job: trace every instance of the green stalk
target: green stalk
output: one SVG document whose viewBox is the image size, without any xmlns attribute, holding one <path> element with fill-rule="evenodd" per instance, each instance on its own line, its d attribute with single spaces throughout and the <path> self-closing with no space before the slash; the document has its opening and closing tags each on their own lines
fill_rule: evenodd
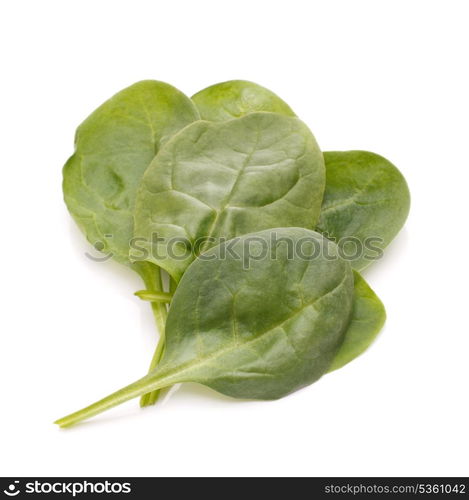
<svg viewBox="0 0 469 500">
<path fill-rule="evenodd" d="M 165 327 L 167 315 L 167 308 L 165 302 L 156 302 L 152 301 L 151 306 L 159 334 L 159 338 L 157 346 L 150 365 L 149 372 L 153 371 L 161 359 L 165 342 Z M 138 264 L 139 268 L 139 272 L 142 277 L 148 292 L 153 292 L 156 294 L 166 294 L 163 290 L 161 268 L 155 266 L 149 263 L 142 262 Z M 160 391 L 156 390 L 147 395 L 143 395 L 140 401 L 140 406 L 143 407 L 154 404 L 158 399 Z"/>
<path fill-rule="evenodd" d="M 171 295 L 173 295 L 177 287 L 177 284 L 175 280 L 170 276 L 170 281 L 169 285 L 170 285 L 169 291 Z"/>
<path fill-rule="evenodd" d="M 68 415 L 53 422 L 61 427 L 69 427 L 77 423 L 94 416 L 129 400 L 142 395 L 150 391 L 154 391 L 173 384 L 178 381 L 175 374 L 163 374 L 156 376 L 153 374 L 148 375 L 102 399 L 97 402 L 78 411 Z"/>
<path fill-rule="evenodd" d="M 150 373 L 157 367 L 164 353 L 165 341 L 164 329 L 162 330 L 163 334 L 160 333 L 160 337 L 150 365 L 149 372 Z M 161 390 L 156 390 L 142 396 L 140 400 L 140 406 L 143 407 L 154 405 L 158 399 Z M 157 299 L 160 297 L 163 298 L 169 298 L 168 302 L 170 301 L 175 290 L 177 285 L 173 278 L 170 277 L 170 292 L 168 293 L 163 292 L 164 295 L 159 294 L 152 296 Z M 150 301 L 152 300 L 151 295 L 148 295 Z M 140 294 L 140 298 L 142 298 Z"/>
<path fill-rule="evenodd" d="M 160 292 L 145 290 L 139 290 L 133 294 L 145 301 L 169 303 L 172 298 L 172 294 L 165 292 Z"/>
<path fill-rule="evenodd" d="M 160 333 L 160 337 L 149 367 L 149 374 L 156 368 L 160 361 L 164 352 L 165 340 L 165 335 Z M 157 389 L 143 395 L 140 400 L 140 405 L 142 408 L 148 406 L 154 405 L 158 399 L 161 390 Z"/>
</svg>

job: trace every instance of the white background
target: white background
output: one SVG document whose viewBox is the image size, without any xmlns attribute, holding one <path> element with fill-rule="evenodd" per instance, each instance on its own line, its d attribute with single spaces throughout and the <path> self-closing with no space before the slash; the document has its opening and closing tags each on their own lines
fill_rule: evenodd
<svg viewBox="0 0 469 500">
<path fill-rule="evenodd" d="M 468 381 L 469 331 L 468 254 L 469 8 L 468 1 L 258 1 L 40 1 L 3 1 L 0 8 L 1 254 L 0 378 L 1 384 L 0 475 L 230 475 L 468 475 Z M 61 166 L 72 152 L 74 129 L 99 104 L 119 90 L 141 79 L 159 79 L 173 84 L 189 95 L 210 84 L 235 78 L 248 79 L 267 86 L 284 98 L 311 128 L 323 149 L 368 149 L 390 158 L 405 174 L 412 192 L 412 208 L 406 227 L 366 277 L 387 306 L 388 322 L 377 342 L 360 359 L 303 390 L 276 402 L 236 402 L 199 386 L 184 386 L 163 404 L 141 411 L 134 400 L 69 431 L 59 430 L 51 421 L 96 400 L 144 374 L 156 339 L 149 307 L 132 295 L 141 285 L 137 276 L 113 263 L 96 264 L 83 255 L 89 248 L 65 209 L 61 191 Z"/>
</svg>

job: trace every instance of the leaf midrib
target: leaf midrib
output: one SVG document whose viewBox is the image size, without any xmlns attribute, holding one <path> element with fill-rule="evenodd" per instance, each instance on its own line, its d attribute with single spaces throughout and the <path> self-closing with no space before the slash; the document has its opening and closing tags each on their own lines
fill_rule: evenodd
<svg viewBox="0 0 469 500">
<path fill-rule="evenodd" d="M 240 169 L 238 170 L 236 178 L 229 192 L 223 201 L 223 205 L 220 209 L 216 210 L 216 215 L 213 221 L 207 234 L 207 238 L 199 253 L 201 253 L 206 250 L 213 235 L 215 233 L 216 227 L 221 215 L 227 208 L 245 171 L 248 166 L 251 159 L 254 153 L 257 149 L 259 141 L 260 132 L 258 128 L 255 142 L 251 152 L 247 154 Z"/>
</svg>

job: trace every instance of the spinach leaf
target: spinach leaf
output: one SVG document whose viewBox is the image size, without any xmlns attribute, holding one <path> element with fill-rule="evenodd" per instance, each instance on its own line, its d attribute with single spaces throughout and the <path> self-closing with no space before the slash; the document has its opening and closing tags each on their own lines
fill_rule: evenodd
<svg viewBox="0 0 469 500">
<path fill-rule="evenodd" d="M 361 270 L 374 261 L 401 229 L 408 215 L 410 204 L 410 195 L 405 179 L 396 167 L 384 158 L 376 154 L 364 151 L 335 152 L 324 152 L 326 171 L 326 186 L 320 220 L 317 229 L 336 241 L 353 238 L 356 242 L 350 241 L 344 251 L 357 255 L 352 264 L 355 269 Z M 215 121 L 225 120 L 235 116 L 242 116 L 259 109 L 275 112 L 289 116 L 295 115 L 287 104 L 272 92 L 257 84 L 250 82 L 235 80 L 208 87 L 192 97 L 204 119 Z"/>
<path fill-rule="evenodd" d="M 352 317 L 345 334 L 344 339 L 328 371 L 332 371 L 342 367 L 364 352 L 371 344 L 374 340 L 383 326 L 386 318 L 386 314 L 384 306 L 375 293 L 359 273 L 354 270 L 354 293 Z"/>
<path fill-rule="evenodd" d="M 185 128 L 165 144 L 146 171 L 137 197 L 135 213 L 135 235 L 139 242 L 140 249 L 132 255 L 137 261 L 140 257 L 145 250 L 144 260 L 162 266 L 177 282 L 190 263 L 199 253 L 216 244 L 222 238 L 228 239 L 255 231 L 281 226 L 313 228 L 318 219 L 324 188 L 324 166 L 322 153 L 309 129 L 298 119 L 277 114 L 261 112 L 249 114 L 241 118 L 219 123 L 202 121 L 196 122 Z"/>
<path fill-rule="evenodd" d="M 347 151 L 343 152 L 324 152 L 326 168 L 326 188 L 317 230 L 338 243 L 349 240 L 351 246 L 356 247 L 346 251 L 352 255 L 356 250 L 357 258 L 351 262 L 354 269 L 361 270 L 371 263 L 398 233 L 407 218 L 410 206 L 410 195 L 406 181 L 398 169 L 382 156 L 366 151 Z"/>
<path fill-rule="evenodd" d="M 275 94 L 266 88 L 252 82 L 241 80 L 233 80 L 213 85 L 199 92 L 192 97 L 200 113 L 202 119 L 210 121 L 225 121 L 234 118 L 238 118 L 252 112 L 261 111 L 273 112 L 288 116 L 296 116 L 287 104 Z"/>
<path fill-rule="evenodd" d="M 171 85 L 156 81 L 141 81 L 121 91 L 96 109 L 77 129 L 75 140 L 75 152 L 63 168 L 63 189 L 65 201 L 71 214 L 90 242 L 104 252 L 112 254 L 113 258 L 122 264 L 129 265 L 129 244 L 133 234 L 133 212 L 137 190 L 144 172 L 164 142 L 180 129 L 199 118 L 198 112 L 191 100 Z"/>
<path fill-rule="evenodd" d="M 226 252 L 228 243 L 224 243 L 207 251 L 188 268 L 176 290 L 167 321 L 167 345 L 160 365 L 149 375 L 92 405 L 57 421 L 60 426 L 69 426 L 144 393 L 180 382 L 198 382 L 229 396 L 246 399 L 277 399 L 314 382 L 326 372 L 341 343 L 351 315 L 353 294 L 353 276 L 350 264 L 339 257 L 337 246 L 318 233 L 300 228 L 282 228 L 264 231 L 240 237 L 230 244 L 232 252 Z M 248 267 L 243 257 L 248 242 L 254 246 L 256 256 L 263 254 L 264 258 L 250 261 Z M 295 253 L 291 254 L 289 242 L 295 247 Z M 298 251 L 301 242 L 301 259 Z"/>
<path fill-rule="evenodd" d="M 354 286 L 353 309 L 351 320 L 345 333 L 343 342 L 335 356 L 333 361 L 329 369 L 331 371 L 341 368 L 360 355 L 369 347 L 383 327 L 386 317 L 384 305 L 362 276 L 356 271 L 354 271 Z M 164 292 L 151 292 L 146 290 L 142 290 L 134 293 L 143 300 L 155 302 L 171 302 L 172 295 Z"/>
<path fill-rule="evenodd" d="M 163 290 L 160 269 L 147 262 L 131 263 L 129 259 L 130 242 L 133 234 L 135 200 L 138 187 L 144 172 L 162 145 L 177 131 L 199 118 L 198 110 L 190 99 L 171 85 L 156 81 L 141 81 L 119 92 L 93 112 L 77 129 L 75 140 L 75 152 L 63 168 L 63 189 L 65 201 L 71 214 L 90 242 L 98 249 L 111 256 L 120 263 L 129 266 L 141 276 L 148 290 L 158 293 Z M 160 347 L 164 346 L 164 329 L 167 312 L 164 303 L 151 303 L 152 309 L 160 335 Z M 157 347 L 153 364 L 159 359 L 159 351 Z"/>
</svg>

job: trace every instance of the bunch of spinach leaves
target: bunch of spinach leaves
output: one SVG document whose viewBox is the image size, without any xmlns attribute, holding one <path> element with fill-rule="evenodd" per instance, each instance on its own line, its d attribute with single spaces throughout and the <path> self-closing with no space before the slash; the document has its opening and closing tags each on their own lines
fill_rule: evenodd
<svg viewBox="0 0 469 500">
<path fill-rule="evenodd" d="M 398 169 L 383 157 L 366 151 L 322 152 L 309 129 L 283 100 L 267 89 L 251 82 L 236 80 L 211 86 L 189 98 L 165 82 L 143 81 L 121 91 L 93 112 L 77 129 L 74 153 L 63 169 L 63 193 L 69 211 L 91 244 L 141 275 L 145 288 L 135 294 L 151 304 L 160 336 L 147 376 L 90 406 L 56 422 L 66 427 L 140 395 L 142 407 L 155 403 L 160 389 L 179 382 L 195 381 L 235 398 L 276 399 L 315 381 L 325 373 L 340 368 L 367 349 L 385 322 L 385 308 L 359 272 L 377 258 L 402 227 L 409 212 L 410 196 L 406 181 Z M 359 250 L 352 256 L 345 252 L 346 244 Z"/>
</svg>

